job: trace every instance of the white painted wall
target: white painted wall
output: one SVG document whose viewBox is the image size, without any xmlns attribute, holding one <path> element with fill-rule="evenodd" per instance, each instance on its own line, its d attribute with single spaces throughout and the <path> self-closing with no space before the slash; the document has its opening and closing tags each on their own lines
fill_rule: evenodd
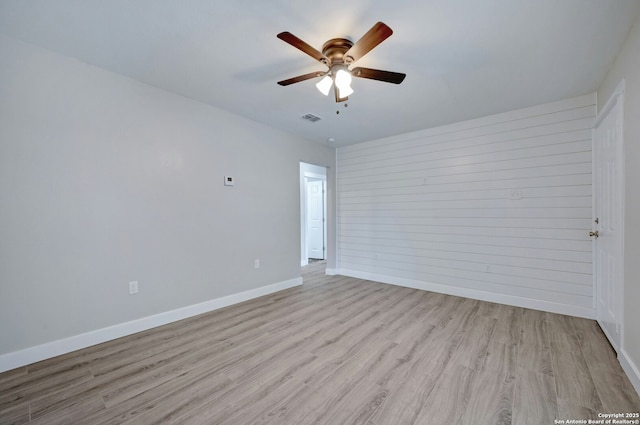
<svg viewBox="0 0 640 425">
<path fill-rule="evenodd" d="M 5 354 L 162 313 L 300 277 L 300 224 L 299 165 L 301 160 L 334 168 L 335 149 L 312 143 L 206 105 L 149 86 L 4 36 L 0 36 L 0 357 Z M 129 296 L 128 281 L 139 280 L 140 294 Z M 235 188 L 223 186 L 224 175 L 235 176 Z M 256 258 L 261 260 L 261 269 L 253 269 Z"/>
<path fill-rule="evenodd" d="M 624 128 L 626 188 L 625 193 L 625 241 L 624 252 L 625 256 L 624 285 L 624 328 L 622 338 L 622 363 L 633 382 L 636 389 L 640 394 L 640 310 L 637 305 L 640 300 L 640 223 L 640 193 L 638 186 L 640 179 L 640 119 L 640 17 L 632 29 L 621 51 L 598 91 L 598 108 L 603 107 L 614 91 L 619 82 L 625 78 Z"/>
<path fill-rule="evenodd" d="M 595 114 L 595 94 L 422 131 L 340 148 L 337 152 L 338 184 L 338 269 L 343 274 L 470 297 L 589 317 L 594 317 L 593 299 L 591 244 L 588 233 L 591 227 L 591 127 Z"/>
</svg>

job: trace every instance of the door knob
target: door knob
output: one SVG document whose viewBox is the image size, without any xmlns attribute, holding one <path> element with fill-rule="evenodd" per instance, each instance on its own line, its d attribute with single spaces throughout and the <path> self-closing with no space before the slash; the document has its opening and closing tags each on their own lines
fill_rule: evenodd
<svg viewBox="0 0 640 425">
<path fill-rule="evenodd" d="M 596 229 L 596 231 L 590 231 L 589 234 L 590 237 L 594 237 L 598 238 L 599 237 L 599 233 Z"/>
</svg>

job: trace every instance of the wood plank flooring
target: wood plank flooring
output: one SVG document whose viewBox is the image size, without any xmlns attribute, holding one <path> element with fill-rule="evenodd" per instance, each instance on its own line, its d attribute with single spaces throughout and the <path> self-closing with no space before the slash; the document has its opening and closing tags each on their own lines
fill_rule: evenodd
<svg viewBox="0 0 640 425">
<path fill-rule="evenodd" d="M 324 424 L 402 425 L 419 424 L 553 424 L 555 419 L 597 419 L 597 413 L 640 412 L 640 401 L 599 328 L 593 321 L 324 274 L 324 263 L 315 263 L 302 269 L 305 285 L 0 374 L 0 424 L 176 424 L 291 425 Z"/>
</svg>

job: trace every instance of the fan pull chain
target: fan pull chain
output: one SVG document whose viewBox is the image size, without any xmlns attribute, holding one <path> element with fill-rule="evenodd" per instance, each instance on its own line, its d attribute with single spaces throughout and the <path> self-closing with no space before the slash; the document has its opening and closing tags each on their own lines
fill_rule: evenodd
<svg viewBox="0 0 640 425">
<path fill-rule="evenodd" d="M 345 102 L 344 107 L 347 108 L 348 106 L 347 102 L 346 104 Z M 336 114 L 340 114 L 340 111 L 338 110 L 337 109 Z"/>
</svg>

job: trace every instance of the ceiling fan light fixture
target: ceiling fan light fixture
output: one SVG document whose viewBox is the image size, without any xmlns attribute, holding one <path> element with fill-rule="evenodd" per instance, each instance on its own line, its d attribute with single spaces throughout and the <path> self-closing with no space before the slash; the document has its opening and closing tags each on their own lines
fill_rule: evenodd
<svg viewBox="0 0 640 425">
<path fill-rule="evenodd" d="M 346 98 L 352 94 L 354 93 L 353 89 L 348 85 L 342 87 L 338 87 L 338 95 L 340 99 L 342 99 Z"/>
<path fill-rule="evenodd" d="M 287 31 L 277 34 L 278 38 L 323 64 L 328 68 L 328 70 L 309 73 L 277 82 L 280 86 L 286 86 L 318 77 L 325 77 L 315 85 L 326 96 L 334 88 L 336 102 L 344 102 L 354 91 L 351 86 L 352 76 L 390 83 L 399 84 L 404 80 L 406 74 L 375 69 L 356 67 L 350 71 L 348 67 L 360 59 L 393 34 L 392 29 L 382 22 L 378 22 L 355 43 L 345 38 L 333 38 L 323 44 L 321 52 L 294 35 Z"/>
<path fill-rule="evenodd" d="M 352 81 L 352 77 L 350 72 L 344 67 L 335 67 L 338 68 L 335 73 L 335 83 L 337 87 L 341 90 L 350 89 L 350 85 Z"/>
<path fill-rule="evenodd" d="M 332 78 L 328 75 L 325 76 L 325 77 L 316 84 L 317 89 L 323 94 L 326 96 L 328 95 L 333 84 L 333 82 Z"/>
<path fill-rule="evenodd" d="M 340 99 L 346 98 L 354 92 L 350 85 L 352 81 L 352 76 L 347 67 L 341 65 L 337 65 L 332 69 L 334 76 L 334 80 L 336 87 L 338 90 L 338 95 Z"/>
</svg>

